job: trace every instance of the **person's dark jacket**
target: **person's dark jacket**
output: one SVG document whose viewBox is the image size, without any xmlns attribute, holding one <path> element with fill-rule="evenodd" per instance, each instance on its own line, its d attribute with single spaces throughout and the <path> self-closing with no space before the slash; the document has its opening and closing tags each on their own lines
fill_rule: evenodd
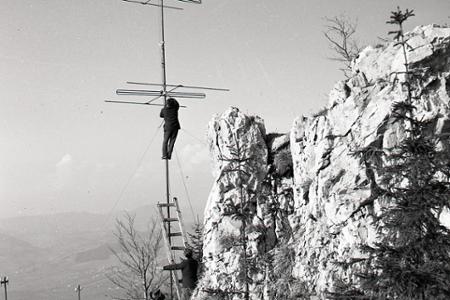
<svg viewBox="0 0 450 300">
<path fill-rule="evenodd" d="M 179 103 L 174 99 L 173 100 L 172 98 L 167 100 L 167 105 L 163 108 L 161 109 L 160 116 L 162 118 L 164 118 L 164 129 L 168 131 L 181 129 L 180 124 L 178 118 Z"/>
<path fill-rule="evenodd" d="M 184 288 L 189 288 L 194 289 L 196 286 L 198 278 L 197 277 L 198 263 L 195 259 L 191 258 L 187 258 L 180 263 L 178 264 L 174 264 L 166 266 L 163 266 L 164 270 L 176 270 L 180 269 L 182 272 L 182 283 Z"/>
<path fill-rule="evenodd" d="M 151 298 L 151 299 L 156 300 L 165 300 L 165 298 L 164 293 L 163 295 L 159 289 L 155 292 L 150 294 Z"/>
</svg>

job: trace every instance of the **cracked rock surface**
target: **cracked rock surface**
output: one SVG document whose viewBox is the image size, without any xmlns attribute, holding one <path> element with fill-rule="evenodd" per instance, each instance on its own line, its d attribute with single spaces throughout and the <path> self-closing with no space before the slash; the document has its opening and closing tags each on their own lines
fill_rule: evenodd
<svg viewBox="0 0 450 300">
<path fill-rule="evenodd" d="M 354 152 L 372 145 L 385 148 L 394 146 L 405 137 L 404 130 L 399 123 L 394 123 L 391 115 L 393 102 L 404 100 L 405 96 L 400 84 L 392 78 L 393 72 L 403 70 L 403 60 L 400 46 L 392 44 L 382 47 L 365 49 L 354 63 L 352 77 L 345 81 L 338 82 L 330 93 L 329 104 L 321 113 L 311 117 L 301 117 L 295 120 L 291 135 L 291 149 L 294 163 L 295 239 L 298 245 L 294 275 L 305 282 L 311 292 L 323 297 L 327 291 L 333 291 L 338 282 L 351 280 L 354 269 L 339 267 L 339 262 L 345 262 L 362 257 L 358 245 L 376 242 L 376 235 L 372 223 L 378 203 L 362 208 L 364 202 L 371 195 L 370 180 L 377 180 L 377 174 L 369 173 Z M 450 102 L 448 86 L 450 85 L 450 29 L 431 25 L 417 28 L 408 34 L 411 45 L 416 49 L 408 54 L 408 59 L 413 66 L 426 67 L 422 97 L 416 105 L 418 118 L 434 121 L 434 130 L 438 132 L 447 131 L 444 124 L 449 124 L 449 106 Z"/>
<path fill-rule="evenodd" d="M 205 210 L 204 254 L 205 274 L 193 299 L 244 299 L 240 293 L 228 298 L 201 292 L 220 289 L 242 291 L 243 285 L 237 275 L 242 269 L 243 248 L 230 243 L 229 238 L 239 236 L 242 224 L 226 214 L 226 201 L 238 201 L 242 198 L 239 189 L 242 179 L 230 170 L 230 162 L 226 160 L 233 155 L 229 150 L 238 143 L 249 159 L 244 168 L 249 175 L 245 178 L 246 191 L 245 198 L 252 200 L 252 226 L 247 232 L 249 240 L 246 251 L 253 255 L 262 256 L 278 246 L 288 241 L 295 244 L 295 263 L 292 275 L 302 281 L 310 294 L 322 299 L 340 283 L 352 280 L 354 269 L 340 267 L 339 262 L 347 262 L 362 257 L 358 246 L 362 244 L 373 244 L 377 239 L 372 223 L 381 204 L 376 202 L 368 206 L 363 202 L 371 196 L 371 181 L 378 180 L 378 174 L 368 169 L 354 152 L 370 146 L 387 148 L 397 145 L 405 136 L 405 129 L 398 123 L 393 124 L 392 105 L 406 97 L 401 85 L 402 76 L 394 73 L 404 69 L 401 47 L 391 43 L 380 47 L 366 47 L 353 63 L 351 77 L 336 84 L 329 95 L 329 104 L 315 116 L 303 116 L 296 119 L 289 135 L 277 135 L 269 140 L 261 118 L 245 115 L 236 108 L 232 108 L 213 118 L 209 125 L 208 138 L 215 180 Z M 433 131 L 450 134 L 450 28 L 430 25 L 419 27 L 407 34 L 414 51 L 408 53 L 408 59 L 414 67 L 424 67 L 424 80 L 416 113 L 419 118 L 433 121 Z M 250 290 L 252 299 L 269 299 L 264 272 L 255 274 Z M 282 152 L 291 156 L 292 171 L 276 163 Z"/>
</svg>

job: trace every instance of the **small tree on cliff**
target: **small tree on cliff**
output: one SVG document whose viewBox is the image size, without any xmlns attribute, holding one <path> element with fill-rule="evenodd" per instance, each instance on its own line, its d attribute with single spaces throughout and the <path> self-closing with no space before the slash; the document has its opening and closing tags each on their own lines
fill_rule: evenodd
<svg viewBox="0 0 450 300">
<path fill-rule="evenodd" d="M 222 174 L 226 175 L 232 173 L 237 174 L 237 178 L 236 187 L 239 191 L 238 195 L 239 199 L 230 200 L 226 202 L 226 215 L 230 216 L 234 219 L 239 220 L 241 223 L 239 240 L 233 243 L 237 246 L 241 246 L 243 256 L 241 260 L 242 267 L 242 271 L 239 277 L 244 283 L 244 290 L 243 294 L 245 300 L 249 300 L 249 286 L 251 282 L 251 277 L 249 273 L 249 259 L 247 250 L 248 241 L 247 228 L 252 216 L 251 214 L 252 210 L 251 208 L 252 202 L 247 195 L 254 193 L 249 187 L 247 182 L 251 175 L 245 170 L 246 165 L 252 158 L 248 157 L 246 149 L 241 144 L 239 138 L 239 132 L 235 132 L 235 144 L 229 147 L 231 157 L 222 157 L 221 160 L 227 162 L 228 164 Z"/>
<path fill-rule="evenodd" d="M 340 69 L 348 79 L 349 76 L 349 71 L 351 71 L 351 63 L 357 56 L 362 49 L 362 48 L 354 37 L 358 23 L 345 16 L 336 16 L 332 18 L 325 18 L 326 22 L 324 36 L 333 52 L 333 56 L 329 58 L 340 63 L 344 66 Z"/>
<path fill-rule="evenodd" d="M 257 262 L 255 255 L 249 253 L 248 244 L 249 239 L 247 233 L 252 225 L 252 220 L 254 216 L 256 201 L 253 196 L 255 192 L 248 182 L 253 171 L 250 163 L 253 157 L 248 155 L 249 149 L 245 146 L 241 145 L 239 132 L 233 133 L 234 144 L 228 147 L 230 153 L 228 157 L 223 155 L 219 159 L 227 164 L 223 170 L 220 178 L 225 177 L 232 179 L 232 175 L 235 175 L 234 187 L 238 192 L 235 198 L 225 199 L 224 215 L 241 222 L 239 237 L 231 236 L 227 236 L 223 237 L 222 244 L 226 247 L 241 247 L 242 251 L 242 255 L 240 259 L 240 264 L 241 268 L 239 274 L 228 274 L 237 278 L 244 286 L 244 290 L 235 287 L 216 289 L 218 290 L 206 290 L 211 294 L 219 296 L 225 299 L 231 296 L 241 294 L 245 300 L 250 300 L 249 286 L 253 282 L 251 274 L 255 271 Z"/>
<path fill-rule="evenodd" d="M 269 279 L 266 284 L 269 291 L 270 299 L 282 300 L 303 299 L 310 299 L 311 297 L 302 281 L 292 275 L 295 265 L 295 249 L 296 243 L 292 240 L 279 245 L 271 251 L 271 256 L 270 263 L 271 271 Z"/>
<path fill-rule="evenodd" d="M 375 168 L 381 177 L 377 182 L 373 176 L 368 176 L 372 184 L 372 196 L 366 204 L 379 200 L 383 207 L 375 224 L 381 239 L 376 245 L 363 247 L 368 255 L 365 265 L 365 271 L 358 274 L 361 279 L 359 292 L 369 299 L 450 299 L 450 232 L 439 220 L 443 210 L 450 208 L 450 160 L 448 136 L 435 134 L 433 123 L 416 116 L 416 104 L 421 98 L 421 79 L 425 70 L 412 67 L 407 59 L 407 52 L 412 51 L 403 32 L 403 22 L 415 14 L 407 9 L 404 13 L 399 9 L 393 12 L 388 23 L 397 25 L 399 29 L 389 33 L 395 34 L 395 39 L 403 51 L 405 71 L 397 75 L 404 75 L 404 80 L 401 84 L 405 93 L 405 99 L 393 105 L 394 122 L 400 122 L 406 130 L 406 137 L 396 146 L 391 149 L 367 149 L 361 152 L 366 167 Z M 378 161 L 378 167 L 369 161 Z"/>
<path fill-rule="evenodd" d="M 202 223 L 200 221 L 198 217 L 197 219 L 192 227 L 193 232 L 187 232 L 188 238 L 187 248 L 191 249 L 193 252 L 193 257 L 199 264 L 199 273 L 200 277 L 203 270 L 202 262 L 203 256 L 203 231 L 204 227 Z"/>
</svg>

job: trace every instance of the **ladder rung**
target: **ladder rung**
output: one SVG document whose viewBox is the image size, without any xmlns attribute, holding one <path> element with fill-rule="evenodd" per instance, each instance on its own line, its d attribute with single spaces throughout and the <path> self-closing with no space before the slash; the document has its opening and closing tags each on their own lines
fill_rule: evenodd
<svg viewBox="0 0 450 300">
<path fill-rule="evenodd" d="M 178 236 L 182 236 L 182 232 L 173 232 L 175 233 L 170 233 L 170 236 L 173 237 Z"/>
<path fill-rule="evenodd" d="M 178 221 L 178 218 L 164 218 L 164 222 L 173 222 Z"/>
<path fill-rule="evenodd" d="M 171 246 L 171 250 L 185 250 L 185 247 L 181 246 Z"/>
<path fill-rule="evenodd" d="M 176 206 L 175 203 L 158 203 L 157 205 L 160 207 L 174 207 Z"/>
</svg>

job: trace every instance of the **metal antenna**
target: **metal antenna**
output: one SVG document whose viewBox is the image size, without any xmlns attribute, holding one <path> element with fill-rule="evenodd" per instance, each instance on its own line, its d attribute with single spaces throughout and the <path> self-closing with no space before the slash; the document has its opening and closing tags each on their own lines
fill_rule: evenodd
<svg viewBox="0 0 450 300">
<path fill-rule="evenodd" d="M 219 91 L 230 91 L 229 89 L 221 88 L 206 87 L 198 86 L 193 86 L 178 84 L 180 85 L 166 84 L 167 87 L 174 87 L 178 88 L 195 89 L 210 90 Z M 161 86 L 161 84 L 157 83 L 151 83 L 137 82 L 133 82 L 127 81 L 127 84 L 138 85 L 157 86 Z"/>
<path fill-rule="evenodd" d="M 126 104 L 130 104 L 145 105 L 158 106 L 162 107 L 165 105 L 163 104 L 157 104 L 145 102 L 145 103 L 140 102 L 126 101 L 121 101 L 109 100 L 105 100 L 105 102 L 110 103 Z M 186 108 L 186 106 L 180 105 L 181 108 Z"/>
<path fill-rule="evenodd" d="M 182 10 L 182 8 L 171 6 L 167 6 L 164 4 L 164 0 L 160 0 L 159 4 L 151 3 L 151 0 L 121 0 L 121 1 L 130 3 L 160 7 L 161 33 L 161 40 L 160 44 L 161 52 L 161 75 L 162 83 L 127 82 L 127 84 L 157 86 L 161 87 L 161 90 L 147 90 L 125 89 L 117 89 L 116 94 L 120 96 L 124 95 L 129 96 L 153 96 L 154 98 L 146 102 L 124 101 L 107 100 L 104 102 L 123 104 L 133 104 L 153 106 L 166 106 L 168 97 L 192 99 L 203 99 L 206 97 L 205 93 L 193 92 L 173 91 L 177 89 L 192 89 L 218 91 L 229 91 L 229 89 L 208 87 L 167 84 L 166 60 L 165 37 L 165 28 L 164 9 L 169 9 Z M 165 161 L 166 179 L 166 192 L 167 218 L 170 219 L 170 190 L 169 161 L 166 157 Z M 201 4 L 202 0 L 172 0 L 191 4 Z M 170 299 L 173 299 L 173 278 L 171 270 L 170 279 Z M 169 244 L 171 244 L 171 227 L 170 222 L 167 225 L 166 230 L 168 234 Z M 152 102 L 162 97 L 163 103 L 161 104 Z M 173 88 L 169 91 L 166 91 L 168 87 Z"/>
<path fill-rule="evenodd" d="M 144 96 L 158 96 L 165 97 L 190 98 L 204 99 L 207 96 L 203 93 L 198 93 L 176 92 L 167 92 L 164 88 L 168 87 L 166 85 L 161 85 L 163 86 L 163 91 L 147 90 L 139 90 L 117 89 L 115 94 L 119 95 L 123 95 Z"/>
<path fill-rule="evenodd" d="M 178 84 L 179 85 L 167 84 L 166 62 L 165 39 L 165 26 L 164 9 L 168 8 L 169 9 L 183 10 L 183 8 L 172 6 L 168 6 L 164 4 L 164 0 L 160 0 L 159 4 L 151 3 L 151 0 L 120 0 L 123 2 L 138 4 L 156 7 L 160 7 L 161 17 L 161 43 L 160 41 L 161 55 L 162 83 L 151 83 L 127 81 L 127 84 L 136 85 L 142 85 L 157 86 L 161 87 L 161 90 L 149 90 L 127 89 L 117 89 L 116 94 L 120 96 L 126 95 L 127 96 L 152 96 L 156 98 L 144 103 L 132 101 L 122 101 L 108 100 L 105 102 L 124 104 L 148 104 L 160 98 L 163 98 L 163 105 L 165 106 L 167 98 L 172 97 L 176 98 L 195 99 L 203 99 L 207 96 L 203 93 L 195 93 L 183 91 L 177 92 L 173 90 L 178 89 L 192 89 L 218 91 L 228 91 L 230 89 L 199 86 L 193 86 Z M 202 0 L 172 0 L 175 1 L 193 4 L 201 4 Z M 171 87 L 174 89 L 167 91 L 167 87 Z M 160 106 L 159 104 L 155 104 L 152 106 Z"/>
<path fill-rule="evenodd" d="M 150 3 L 151 0 L 145 1 L 126 0 L 125 0 L 121 0 L 124 2 L 134 3 L 139 4 L 151 6 L 158 7 L 163 6 L 161 5 Z M 170 6 L 164 6 L 164 8 L 179 10 L 183 10 L 183 8 L 176 7 Z"/>
</svg>

